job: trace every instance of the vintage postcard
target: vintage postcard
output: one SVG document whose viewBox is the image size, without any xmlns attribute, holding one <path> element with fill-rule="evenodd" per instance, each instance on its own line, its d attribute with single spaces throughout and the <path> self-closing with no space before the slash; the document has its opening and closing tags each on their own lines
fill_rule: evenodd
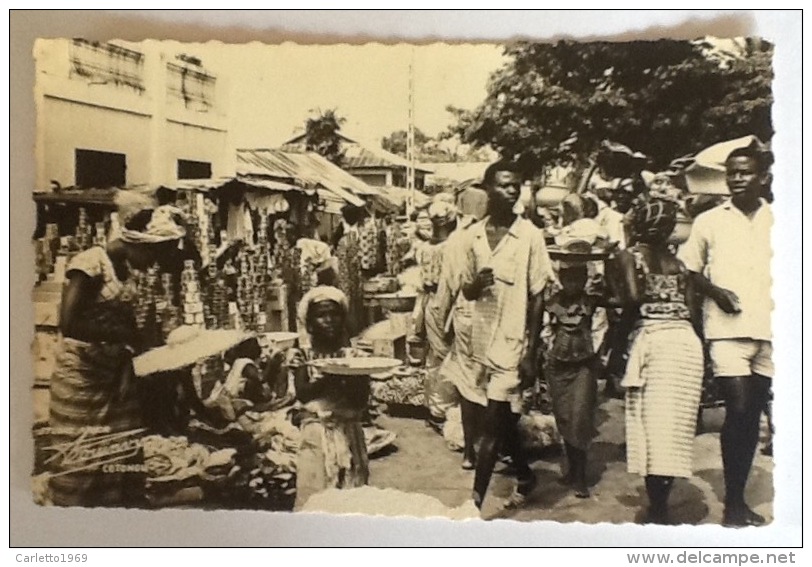
<svg viewBox="0 0 812 567">
<path fill-rule="evenodd" d="M 32 500 L 42 507 L 325 513 L 593 524 L 767 526 L 775 521 L 773 390 L 773 203 L 786 197 L 773 187 L 774 44 L 764 38 L 705 36 L 690 40 L 542 41 L 456 44 L 272 45 L 48 38 L 34 44 L 36 124 L 34 337 L 32 387 L 34 397 Z"/>
</svg>

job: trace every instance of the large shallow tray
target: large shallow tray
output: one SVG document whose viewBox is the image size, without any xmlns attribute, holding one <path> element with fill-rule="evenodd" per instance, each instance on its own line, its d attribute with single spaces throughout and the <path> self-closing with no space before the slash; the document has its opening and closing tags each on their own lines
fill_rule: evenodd
<svg viewBox="0 0 812 567">
<path fill-rule="evenodd" d="M 323 373 L 342 376 L 352 376 L 376 374 L 387 371 L 402 365 L 402 361 L 398 359 L 381 357 L 350 357 L 348 358 L 322 359 L 313 360 L 309 363 Z"/>
</svg>

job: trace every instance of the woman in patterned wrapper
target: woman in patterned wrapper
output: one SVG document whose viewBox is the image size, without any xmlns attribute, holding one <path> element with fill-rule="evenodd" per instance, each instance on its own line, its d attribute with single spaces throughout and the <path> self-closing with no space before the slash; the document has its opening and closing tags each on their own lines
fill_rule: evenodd
<svg viewBox="0 0 812 567">
<path fill-rule="evenodd" d="M 618 254 L 614 262 L 614 277 L 609 278 L 626 309 L 639 312 L 639 316 L 632 335 L 625 375 L 622 384 L 626 389 L 626 426 L 628 471 L 644 476 L 649 503 L 646 522 L 663 524 L 669 522 L 667 501 L 675 477 L 689 478 L 692 474 L 693 445 L 703 377 L 702 331 L 699 312 L 686 268 L 669 250 L 668 239 L 674 229 L 678 206 L 670 201 L 654 199 L 637 205 L 631 212 L 634 246 Z"/>
<path fill-rule="evenodd" d="M 305 295 L 298 307 L 298 320 L 300 327 L 300 347 L 290 351 L 288 366 L 293 373 L 296 398 L 302 405 L 300 417 L 301 436 L 297 460 L 297 493 L 294 509 L 299 510 L 313 494 L 331 488 L 352 488 L 366 485 L 369 477 L 368 458 L 362 425 L 363 414 L 367 410 L 370 393 L 370 380 L 368 376 L 340 376 L 324 375 L 311 364 L 313 360 L 364 356 L 348 345 L 346 326 L 348 302 L 344 293 L 334 287 L 318 286 Z"/>
<path fill-rule="evenodd" d="M 336 284 L 347 296 L 349 304 L 347 316 L 347 327 L 351 336 L 358 334 L 365 326 L 363 285 L 366 279 L 377 273 L 379 261 L 379 237 L 375 222 L 365 208 L 348 205 L 342 211 L 344 221 L 334 238 L 337 240 L 335 255 L 338 268 Z"/>
<path fill-rule="evenodd" d="M 132 355 L 151 346 L 137 327 L 134 307 L 138 293 L 137 274 L 157 265 L 161 271 L 171 271 L 183 253 L 178 246 L 185 233 L 170 208 L 160 207 L 152 211 L 141 211 L 128 222 L 119 239 L 110 242 L 106 248 L 94 247 L 76 255 L 68 265 L 61 306 L 60 321 L 63 343 L 50 384 L 50 425 L 53 432 L 51 448 L 75 444 L 82 434 L 90 434 L 94 427 L 97 433 L 129 439 L 143 426 L 142 408 L 133 378 Z M 143 476 L 133 472 L 109 472 L 90 466 L 100 460 L 76 462 L 67 455 L 56 453 L 49 458 L 51 501 L 60 506 L 123 506 L 140 504 L 143 497 Z"/>
</svg>

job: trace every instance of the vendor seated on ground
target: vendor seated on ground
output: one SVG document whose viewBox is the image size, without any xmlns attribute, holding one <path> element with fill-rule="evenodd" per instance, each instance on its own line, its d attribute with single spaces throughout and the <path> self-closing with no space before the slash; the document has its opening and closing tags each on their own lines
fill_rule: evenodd
<svg viewBox="0 0 812 567">
<path fill-rule="evenodd" d="M 370 394 L 369 376 L 335 376 L 323 374 L 312 364 L 314 360 L 363 356 L 349 345 L 346 330 L 348 301 L 344 293 L 335 287 L 320 286 L 307 293 L 299 304 L 298 313 L 301 334 L 307 334 L 307 340 L 300 341 L 301 348 L 290 350 L 288 365 L 294 376 L 296 396 L 302 407 L 298 420 L 301 428 L 301 434 L 297 465 L 297 492 L 295 509 L 300 509 L 311 495 L 329 488 L 351 488 L 365 485 L 369 481 L 368 458 L 362 426 L 362 417 L 367 408 Z"/>
<path fill-rule="evenodd" d="M 229 368 L 228 373 L 223 381 L 217 381 L 209 394 L 202 400 L 209 418 L 215 420 L 213 424 L 222 426 L 232 422 L 242 422 L 242 417 L 249 411 L 258 412 L 269 411 L 284 405 L 287 380 L 283 370 L 284 354 L 281 350 L 273 354 L 265 364 L 260 363 L 262 352 L 256 337 L 251 337 L 225 353 L 224 359 Z"/>
</svg>

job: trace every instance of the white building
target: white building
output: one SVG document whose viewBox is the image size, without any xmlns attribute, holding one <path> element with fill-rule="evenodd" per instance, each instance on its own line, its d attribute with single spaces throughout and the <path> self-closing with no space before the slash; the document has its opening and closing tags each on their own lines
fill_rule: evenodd
<svg viewBox="0 0 812 567">
<path fill-rule="evenodd" d="M 99 187 L 170 183 L 178 179 L 217 177 L 234 173 L 234 156 L 229 138 L 227 90 L 223 80 L 206 67 L 204 62 L 165 43 L 156 41 L 95 43 L 83 40 L 38 40 L 35 46 L 37 125 L 37 190 L 47 190 L 55 180 L 62 186 Z"/>
</svg>

